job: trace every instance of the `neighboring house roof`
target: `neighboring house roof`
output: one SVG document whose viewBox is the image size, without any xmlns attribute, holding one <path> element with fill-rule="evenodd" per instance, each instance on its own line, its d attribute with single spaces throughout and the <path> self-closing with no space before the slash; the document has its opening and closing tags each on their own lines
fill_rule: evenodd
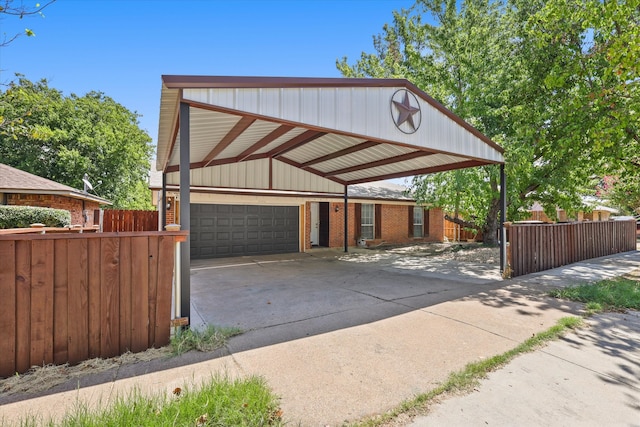
<svg viewBox="0 0 640 427">
<path fill-rule="evenodd" d="M 409 201 L 414 200 L 410 195 L 407 195 L 407 187 L 387 181 L 378 181 L 369 183 L 355 184 L 348 187 L 348 196 L 356 198 L 386 199 L 401 200 L 405 200 Z"/>
<path fill-rule="evenodd" d="M 98 196 L 92 195 L 65 185 L 0 163 L 0 193 L 39 194 L 45 194 L 63 196 L 83 200 L 92 201 L 104 205 L 111 205 L 111 202 Z"/>
<path fill-rule="evenodd" d="M 407 187 L 387 181 L 379 181 L 367 183 L 357 184 L 348 186 L 348 198 L 413 201 L 412 197 L 406 194 Z M 342 195 L 336 193 L 326 194 L 309 193 L 303 192 L 256 190 L 221 188 L 199 188 L 199 190 L 204 191 L 227 193 L 264 194 L 281 195 L 285 194 L 317 196 L 325 196 L 338 197 Z M 151 169 L 149 177 L 149 188 L 153 190 L 160 190 L 162 187 L 162 172 Z M 173 191 L 177 190 L 179 186 L 173 185 L 168 185 L 167 189 Z"/>
<path fill-rule="evenodd" d="M 594 211 L 598 211 L 609 212 L 614 214 L 619 212 L 617 209 L 605 206 L 606 201 L 590 196 L 583 196 L 582 199 L 583 204 L 589 208 Z M 535 201 L 529 210 L 530 211 L 542 211 L 544 210 L 540 203 Z"/>
<path fill-rule="evenodd" d="M 539 202 L 535 201 L 531 207 L 530 206 L 529 211 L 536 212 L 540 212 L 544 211 L 544 209 L 542 205 Z"/>
<path fill-rule="evenodd" d="M 606 200 L 599 199 L 595 197 L 591 196 L 582 196 L 582 202 L 591 209 L 595 211 L 600 211 L 609 212 L 613 214 L 620 213 L 617 209 L 605 206 Z"/>
</svg>

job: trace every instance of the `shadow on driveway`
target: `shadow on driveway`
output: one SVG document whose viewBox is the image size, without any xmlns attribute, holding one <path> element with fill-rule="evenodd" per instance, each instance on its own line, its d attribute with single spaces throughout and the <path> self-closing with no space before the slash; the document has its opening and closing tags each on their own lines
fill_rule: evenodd
<svg viewBox="0 0 640 427">
<path fill-rule="evenodd" d="M 234 353 L 369 323 L 461 298 L 480 300 L 485 304 L 497 307 L 521 304 L 514 293 L 500 291 L 508 282 L 502 282 L 498 266 L 488 264 L 478 264 L 395 253 L 391 251 L 357 250 L 348 254 L 330 250 L 321 250 L 309 253 L 213 260 L 201 260 L 192 262 L 191 281 L 192 326 L 198 328 L 206 324 L 240 328 L 245 332 L 228 340 L 227 352 Z M 575 305 L 567 305 L 540 294 L 541 304 L 553 308 L 563 307 L 567 312 L 575 312 Z"/>
</svg>

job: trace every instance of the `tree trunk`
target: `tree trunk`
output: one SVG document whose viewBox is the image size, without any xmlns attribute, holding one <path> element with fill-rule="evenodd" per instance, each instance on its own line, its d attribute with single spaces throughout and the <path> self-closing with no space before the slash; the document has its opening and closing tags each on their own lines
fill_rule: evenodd
<svg viewBox="0 0 640 427">
<path fill-rule="evenodd" d="M 444 217 L 445 219 L 454 223 L 462 226 L 462 227 L 478 229 L 477 225 L 473 222 L 467 221 L 458 217 L 456 215 L 452 217 L 445 213 Z"/>
<path fill-rule="evenodd" d="M 487 213 L 487 217 L 482 231 L 483 233 L 483 244 L 491 246 L 497 246 L 498 242 L 497 233 L 499 225 L 500 198 L 493 198 L 490 204 L 490 208 Z"/>
<path fill-rule="evenodd" d="M 493 195 L 494 195 L 489 203 L 489 208 L 487 212 L 487 215 L 483 229 L 483 244 L 490 246 L 497 246 L 498 242 L 498 238 L 497 233 L 500 220 L 499 214 L 501 207 L 501 202 L 500 194 L 498 190 L 498 178 L 494 176 L 490 178 L 490 183 Z"/>
</svg>

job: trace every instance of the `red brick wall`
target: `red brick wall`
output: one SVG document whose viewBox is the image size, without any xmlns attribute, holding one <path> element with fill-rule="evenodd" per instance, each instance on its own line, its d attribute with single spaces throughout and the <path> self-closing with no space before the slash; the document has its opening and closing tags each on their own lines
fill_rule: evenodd
<svg viewBox="0 0 640 427">
<path fill-rule="evenodd" d="M 382 204 L 381 209 L 382 215 L 381 226 L 382 224 L 381 239 L 368 241 L 371 246 L 381 243 L 397 244 L 419 242 L 442 242 L 444 238 L 444 220 L 443 211 L 438 208 L 428 210 L 428 220 L 429 230 L 425 230 L 425 236 L 421 238 L 410 237 L 408 216 L 410 206 L 406 205 Z M 336 248 L 344 246 L 344 202 L 329 202 L 329 247 Z M 348 203 L 348 246 L 356 246 L 360 231 L 356 228 L 355 203 Z M 310 238 L 311 225 L 310 202 L 305 202 L 305 233 L 304 240 L 306 249 L 311 247 Z M 428 223 L 425 215 L 425 225 Z"/>
<path fill-rule="evenodd" d="M 408 236 L 413 232 L 410 233 L 408 217 L 409 211 L 409 206 L 399 205 L 385 205 L 387 204 L 381 206 L 382 220 L 381 240 L 390 243 L 401 243 L 414 240 L 414 238 Z"/>
<path fill-rule="evenodd" d="M 444 211 L 440 208 L 433 208 L 428 210 L 429 220 L 429 232 L 428 241 L 439 242 L 444 242 Z"/>
<path fill-rule="evenodd" d="M 366 243 L 370 246 L 383 243 L 388 244 L 401 244 L 423 242 L 442 242 L 444 235 L 444 219 L 443 212 L 440 208 L 426 210 L 424 220 L 424 235 L 421 239 L 412 237 L 413 229 L 409 227 L 409 210 L 410 206 L 404 205 L 393 205 L 383 204 L 381 208 L 382 214 L 382 218 L 381 223 L 382 227 L 380 239 L 371 240 Z"/>
<path fill-rule="evenodd" d="M 304 220 L 305 227 L 304 232 L 304 250 L 311 248 L 311 241 L 310 237 L 311 229 L 311 202 L 306 202 L 304 212 L 305 217 Z"/>
<path fill-rule="evenodd" d="M 330 247 L 344 247 L 344 202 L 331 202 L 329 205 L 329 243 Z M 348 246 L 355 246 L 357 242 L 356 241 L 355 218 L 354 217 L 355 207 L 353 203 L 348 203 L 348 233 L 349 237 L 348 242 Z M 338 208 L 338 212 L 336 212 L 336 208 Z"/>
<path fill-rule="evenodd" d="M 99 209 L 99 204 L 94 202 L 88 201 L 84 201 L 84 209 L 88 211 L 88 218 L 86 224 L 83 218 L 83 201 L 78 199 L 55 195 L 29 194 L 7 194 L 7 205 L 43 207 L 67 210 L 71 212 L 71 224 L 74 225 L 78 224 L 83 225 L 90 226 L 94 224 L 94 210 Z"/>
<path fill-rule="evenodd" d="M 329 247 L 344 247 L 344 232 L 344 202 L 329 202 Z M 311 248 L 310 234 L 311 232 L 311 202 L 305 202 L 305 214 L 304 245 L 305 249 Z M 354 205 L 350 203 L 348 206 L 349 218 L 348 220 L 349 228 L 348 232 L 351 237 L 348 245 L 352 246 L 356 244 L 356 237 L 354 229 L 355 225 L 354 214 Z M 336 212 L 336 207 L 339 210 Z"/>
<path fill-rule="evenodd" d="M 409 205 L 381 204 L 382 218 L 381 223 L 382 227 L 380 239 L 368 241 L 369 245 L 376 245 L 381 243 L 396 244 L 419 242 L 444 242 L 444 218 L 443 211 L 438 208 L 426 210 L 424 219 L 425 227 L 429 226 L 423 238 L 413 238 L 409 230 Z M 329 205 L 329 247 L 334 248 L 344 247 L 344 201 L 331 201 Z M 356 228 L 355 207 L 357 202 L 349 202 L 348 207 L 348 246 L 356 246 L 360 231 Z M 311 248 L 310 234 L 311 230 L 311 202 L 306 202 L 304 206 L 304 250 Z M 173 197 L 170 197 L 171 209 L 167 211 L 167 225 L 175 222 L 175 215 L 178 204 Z"/>
<path fill-rule="evenodd" d="M 175 197 L 167 197 L 167 201 L 170 205 L 170 210 L 169 208 L 166 212 L 166 224 L 171 224 L 176 223 L 175 213 L 176 211 L 176 202 Z"/>
</svg>

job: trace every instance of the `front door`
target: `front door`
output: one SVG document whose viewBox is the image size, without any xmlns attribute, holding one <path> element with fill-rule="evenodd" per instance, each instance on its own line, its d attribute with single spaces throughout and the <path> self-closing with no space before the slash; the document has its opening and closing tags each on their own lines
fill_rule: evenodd
<svg viewBox="0 0 640 427">
<path fill-rule="evenodd" d="M 329 202 L 320 202 L 319 205 L 319 246 L 325 247 L 329 247 Z"/>
<path fill-rule="evenodd" d="M 310 223 L 311 227 L 310 236 L 310 241 L 312 246 L 318 246 L 320 242 L 319 241 L 320 220 L 319 219 L 319 202 L 310 202 L 310 214 L 311 218 Z"/>
</svg>

